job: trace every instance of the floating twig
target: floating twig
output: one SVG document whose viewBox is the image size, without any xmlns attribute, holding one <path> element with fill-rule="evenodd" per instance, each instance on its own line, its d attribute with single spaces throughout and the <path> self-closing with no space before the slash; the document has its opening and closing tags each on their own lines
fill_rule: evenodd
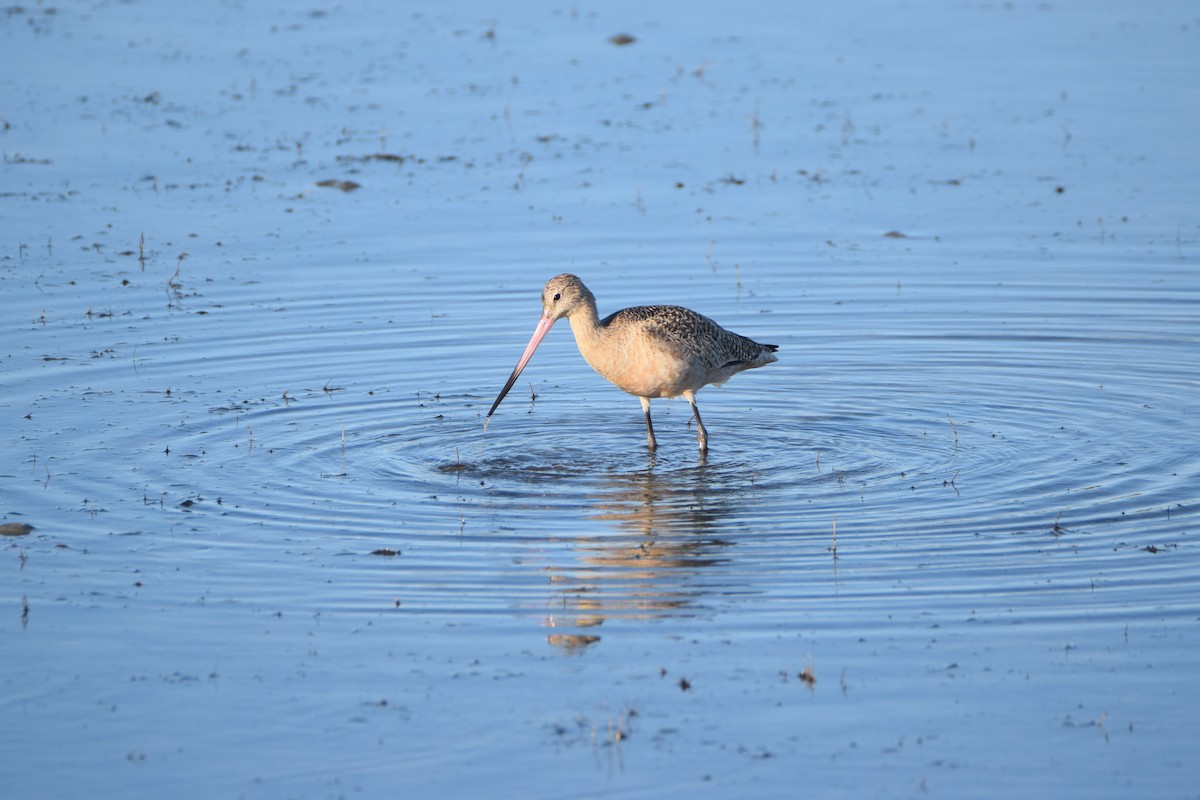
<svg viewBox="0 0 1200 800">
<path fill-rule="evenodd" d="M 814 688 L 817 681 L 812 663 L 811 662 L 798 674 L 798 678 L 805 683 L 810 690 Z"/>
</svg>

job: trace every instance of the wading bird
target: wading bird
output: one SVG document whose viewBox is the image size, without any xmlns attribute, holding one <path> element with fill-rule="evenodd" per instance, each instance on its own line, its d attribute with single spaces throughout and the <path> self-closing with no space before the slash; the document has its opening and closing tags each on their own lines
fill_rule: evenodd
<svg viewBox="0 0 1200 800">
<path fill-rule="evenodd" d="M 639 398 L 644 412 L 650 451 L 657 449 L 650 411 L 650 399 L 683 396 L 690 403 L 698 429 L 697 439 L 701 453 L 707 453 L 708 437 L 696 404 L 695 393 L 706 384 L 719 385 L 740 371 L 760 367 L 775 361 L 776 345 L 762 344 L 726 330 L 707 317 L 679 306 L 645 306 L 626 308 L 599 320 L 594 296 L 577 276 L 563 273 L 547 281 L 542 293 L 542 316 L 524 352 L 487 415 L 485 425 L 514 384 L 555 321 L 567 317 L 582 356 L 598 373 L 621 389 Z"/>
</svg>

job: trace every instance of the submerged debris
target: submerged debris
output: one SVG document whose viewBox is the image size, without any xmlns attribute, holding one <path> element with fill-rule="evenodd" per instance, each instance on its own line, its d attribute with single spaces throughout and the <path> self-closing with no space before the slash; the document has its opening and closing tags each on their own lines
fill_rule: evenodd
<svg viewBox="0 0 1200 800">
<path fill-rule="evenodd" d="M 362 162 L 375 161 L 379 161 L 401 163 L 405 162 L 405 156 L 399 154 L 382 152 L 358 156 L 348 155 L 338 155 L 337 160 L 341 162 L 353 162 L 358 161 Z"/>
<path fill-rule="evenodd" d="M 319 187 L 335 188 L 348 193 L 354 191 L 362 186 L 356 182 L 349 180 L 326 179 L 315 183 Z"/>
</svg>

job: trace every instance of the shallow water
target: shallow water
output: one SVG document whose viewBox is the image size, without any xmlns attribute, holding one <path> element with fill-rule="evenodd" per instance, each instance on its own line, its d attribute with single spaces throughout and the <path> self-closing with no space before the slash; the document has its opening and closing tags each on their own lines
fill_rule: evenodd
<svg viewBox="0 0 1200 800">
<path fill-rule="evenodd" d="M 0 540 L 2 784 L 27 797 L 169 793 L 182 797 L 476 796 L 484 791 L 538 797 L 781 796 L 797 784 L 825 796 L 979 796 L 1196 797 L 1198 559 L 1200 300 L 1196 74 L 1200 22 L 1181 4 L 872 6 L 872 13 L 750 5 L 713 13 L 633 5 L 488 9 L 203 5 L 186 12 L 127 4 L 11 7 L 0 18 L 0 218 L 0 407 L 5 419 L 2 521 L 35 528 Z M 647 454 L 640 406 L 591 372 L 559 324 L 485 430 L 482 418 L 534 329 L 541 283 L 566 269 L 582 275 L 606 312 L 637 303 L 679 302 L 780 350 L 780 361 L 698 395 L 713 449 L 700 459 L 686 402 L 655 401 L 658 454 Z"/>
</svg>

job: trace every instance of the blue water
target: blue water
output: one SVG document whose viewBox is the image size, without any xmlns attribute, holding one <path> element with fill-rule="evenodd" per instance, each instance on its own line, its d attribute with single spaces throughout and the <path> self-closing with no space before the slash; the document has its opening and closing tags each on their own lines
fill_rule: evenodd
<svg viewBox="0 0 1200 800">
<path fill-rule="evenodd" d="M 35 526 L 0 542 L 0 784 L 22 796 L 335 797 L 353 796 L 774 797 L 803 790 L 829 797 L 1196 797 L 1198 622 L 1200 223 L 1196 203 L 1200 22 L 1185 4 L 1123 3 L 686 7 L 609 4 L 603 7 L 225 4 L 119 4 L 9 7 L 0 21 L 0 410 L 0 523 Z M 485 431 L 482 419 L 534 329 L 543 281 L 564 270 L 582 275 L 606 313 L 634 304 L 684 304 L 747 336 L 780 345 L 780 361 L 699 393 L 712 450 L 700 459 L 686 402 L 656 401 L 657 454 L 647 454 L 640 406 L 587 368 L 563 324 L 555 327 Z"/>
</svg>

